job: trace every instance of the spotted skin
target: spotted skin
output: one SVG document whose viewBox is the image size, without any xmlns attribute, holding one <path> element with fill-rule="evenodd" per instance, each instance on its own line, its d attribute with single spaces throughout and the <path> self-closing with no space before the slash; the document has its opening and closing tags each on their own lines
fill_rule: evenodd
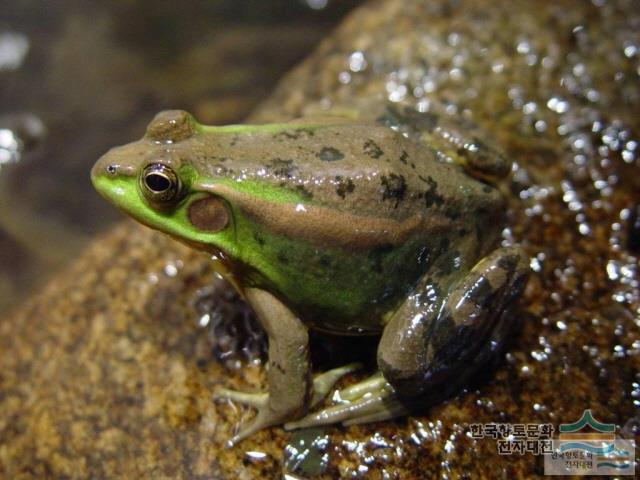
<svg viewBox="0 0 640 480">
<path fill-rule="evenodd" d="M 381 180 L 382 188 L 382 201 L 391 200 L 394 204 L 394 208 L 398 208 L 398 207 L 404 199 L 406 194 L 407 186 L 404 176 L 391 173 L 387 176 L 382 176 Z"/>
<path fill-rule="evenodd" d="M 317 155 L 320 160 L 328 162 L 338 161 L 344 159 L 344 155 L 341 151 L 334 147 L 323 147 Z"/>
<path fill-rule="evenodd" d="M 369 139 L 364 143 L 363 148 L 363 152 L 370 157 L 374 159 L 378 159 L 384 155 L 383 150 L 378 146 L 374 140 Z"/>
<path fill-rule="evenodd" d="M 335 179 L 338 184 L 337 189 L 336 187 L 336 192 L 340 197 L 344 199 L 348 194 L 352 193 L 355 189 L 355 184 L 351 178 L 346 178 L 346 179 L 341 176 L 336 176 Z"/>
</svg>

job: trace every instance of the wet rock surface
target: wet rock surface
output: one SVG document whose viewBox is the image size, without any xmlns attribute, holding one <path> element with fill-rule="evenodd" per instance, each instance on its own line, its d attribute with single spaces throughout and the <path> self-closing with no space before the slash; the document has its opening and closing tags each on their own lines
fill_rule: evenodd
<svg viewBox="0 0 640 480">
<path fill-rule="evenodd" d="M 427 2 L 399 0 L 371 3 L 355 12 L 310 58 L 289 75 L 253 119 L 267 121 L 299 115 L 308 110 L 357 105 L 360 98 L 388 99 L 439 116 L 458 116 L 474 121 L 517 163 L 510 189 L 510 226 L 504 240 L 520 242 L 531 257 L 532 276 L 514 317 L 519 324 L 504 354 L 466 390 L 453 399 L 404 420 L 346 428 L 336 427 L 290 434 L 277 427 L 259 433 L 232 449 L 222 448 L 234 428 L 252 414 L 230 403 L 213 404 L 210 393 L 220 384 L 230 388 L 259 388 L 263 381 L 259 342 L 218 343 L 230 327 L 217 323 L 214 337 L 208 327 L 217 304 L 206 290 L 213 274 L 205 257 L 129 221 L 94 242 L 70 269 L 60 275 L 41 293 L 0 323 L 0 474 L 8 478 L 280 478 L 284 468 L 306 477 L 331 478 L 529 477 L 543 474 L 543 456 L 528 455 L 499 456 L 494 439 L 471 439 L 469 423 L 571 423 L 590 407 L 598 420 L 619 425 L 618 433 L 637 437 L 640 400 L 640 302 L 638 266 L 639 128 L 637 113 L 640 96 L 640 17 L 632 2 L 541 2 L 533 9 L 530 2 L 450 1 Z M 238 335 L 258 335 L 243 313 L 229 308 L 226 314 L 249 322 Z M 221 294 L 218 304 L 232 305 L 234 299 Z"/>
</svg>

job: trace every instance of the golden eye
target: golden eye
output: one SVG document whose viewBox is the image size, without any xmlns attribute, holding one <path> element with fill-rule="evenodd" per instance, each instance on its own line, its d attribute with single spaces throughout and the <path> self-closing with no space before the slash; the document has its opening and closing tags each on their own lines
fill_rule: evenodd
<svg viewBox="0 0 640 480">
<path fill-rule="evenodd" d="M 168 166 L 159 163 L 155 163 L 147 166 L 142 172 L 140 179 L 140 187 L 145 197 L 151 202 L 161 205 L 165 205 L 173 203 L 178 199 L 181 188 L 180 180 L 176 173 Z"/>
</svg>

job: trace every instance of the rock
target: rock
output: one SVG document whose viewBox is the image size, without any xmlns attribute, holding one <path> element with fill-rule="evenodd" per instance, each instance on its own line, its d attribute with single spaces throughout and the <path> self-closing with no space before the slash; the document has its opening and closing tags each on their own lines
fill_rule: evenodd
<svg viewBox="0 0 640 480">
<path fill-rule="evenodd" d="M 499 456 L 495 439 L 472 439 L 468 425 L 492 423 L 572 423 L 589 407 L 598 420 L 624 426 L 636 420 L 640 364 L 638 260 L 626 241 L 631 205 L 637 204 L 638 81 L 638 12 L 633 1 L 579 3 L 570 1 L 539 2 L 533 10 L 530 2 L 388 0 L 369 3 L 349 16 L 309 59 L 292 72 L 252 119 L 265 121 L 299 115 L 308 109 L 352 105 L 362 98 L 385 98 L 440 115 L 460 115 L 477 123 L 518 164 L 510 188 L 510 229 L 504 235 L 522 244 L 531 256 L 532 276 L 517 311 L 520 327 L 497 364 L 457 397 L 404 420 L 346 428 L 332 427 L 313 432 L 316 466 L 303 459 L 297 464 L 323 478 L 529 477 L 543 474 L 543 456 L 526 455 Z M 129 221 L 99 239 L 40 293 L 0 323 L 0 475 L 11 478 L 280 478 L 290 434 L 277 427 L 263 431 L 230 450 L 222 445 L 248 411 L 228 404 L 212 404 L 211 393 L 216 386 L 259 388 L 264 380 L 261 365 L 251 360 L 238 369 L 216 360 L 206 329 L 197 327 L 201 314 L 193 303 L 213 274 L 205 257 Z M 305 432 L 293 437 L 297 450 Z"/>
</svg>

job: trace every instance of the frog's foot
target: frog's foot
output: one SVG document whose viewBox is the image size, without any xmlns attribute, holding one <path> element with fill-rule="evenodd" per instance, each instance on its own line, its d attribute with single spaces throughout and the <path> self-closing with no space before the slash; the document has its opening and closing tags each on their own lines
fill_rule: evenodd
<svg viewBox="0 0 640 480">
<path fill-rule="evenodd" d="M 214 400 L 229 400 L 243 404 L 257 409 L 258 413 L 254 419 L 248 424 L 242 427 L 239 432 L 226 442 L 227 447 L 231 447 L 256 432 L 264 428 L 280 423 L 285 420 L 279 413 L 269 408 L 269 394 L 265 392 L 253 393 L 242 392 L 223 388 L 217 391 L 213 396 Z"/>
<path fill-rule="evenodd" d="M 256 432 L 262 429 L 278 424 L 282 423 L 289 418 L 281 412 L 277 412 L 270 408 L 269 394 L 265 392 L 250 393 L 221 388 L 214 395 L 214 400 L 229 400 L 255 408 L 259 413 L 248 425 L 244 427 L 232 438 L 227 443 L 228 446 L 232 446 Z M 357 363 L 353 363 L 327 371 L 314 377 L 313 384 L 313 392 L 311 400 L 311 407 L 322 401 L 340 378 L 345 375 L 361 368 L 361 364 Z"/>
<path fill-rule="evenodd" d="M 310 407 L 315 407 L 322 401 L 340 378 L 361 368 L 362 368 L 362 363 L 354 362 L 325 372 L 314 377 L 313 384 L 313 395 L 311 400 Z"/>
<path fill-rule="evenodd" d="M 289 422 L 284 425 L 287 430 L 339 423 L 346 425 L 382 421 L 407 414 L 410 410 L 407 404 L 399 401 L 392 386 L 386 381 L 380 371 L 367 379 L 344 389 L 337 391 L 334 395 L 333 400 L 339 403 L 308 415 L 297 421 Z"/>
</svg>

